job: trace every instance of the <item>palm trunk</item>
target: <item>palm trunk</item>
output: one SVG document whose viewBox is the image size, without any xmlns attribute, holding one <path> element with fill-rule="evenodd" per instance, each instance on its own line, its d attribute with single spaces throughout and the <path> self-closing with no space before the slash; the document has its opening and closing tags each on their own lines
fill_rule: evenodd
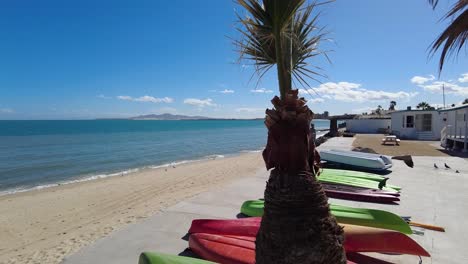
<svg viewBox="0 0 468 264">
<path fill-rule="evenodd" d="M 316 179 L 317 163 L 320 159 L 314 145 L 310 140 L 309 127 L 313 114 L 306 105 L 304 98 L 298 99 L 297 90 L 292 90 L 281 100 L 276 96 L 272 101 L 276 109 L 267 111 L 265 123 L 268 129 L 268 142 L 263 154 L 267 169 L 274 168 L 271 172 L 265 191 L 265 207 L 260 229 L 257 235 L 256 244 L 256 264 L 285 263 L 345 263 L 346 261 L 343 245 L 344 238 L 342 228 L 336 224 L 336 220 L 330 213 L 327 198 L 320 184 Z"/>
<path fill-rule="evenodd" d="M 290 38 L 284 37 L 279 29 L 275 33 L 276 52 L 277 68 L 279 87 L 281 99 L 284 99 L 289 91 L 292 89 L 291 68 L 291 42 Z"/>
</svg>

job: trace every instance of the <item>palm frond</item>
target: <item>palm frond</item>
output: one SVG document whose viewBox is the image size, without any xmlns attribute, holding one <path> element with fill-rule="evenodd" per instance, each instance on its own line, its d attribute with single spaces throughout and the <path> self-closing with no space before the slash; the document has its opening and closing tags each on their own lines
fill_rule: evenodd
<svg viewBox="0 0 468 264">
<path fill-rule="evenodd" d="M 233 40 L 240 54 L 239 60 L 249 60 L 253 62 L 256 72 L 260 78 L 274 65 L 277 64 L 278 71 L 286 74 L 283 76 L 289 76 L 289 82 L 291 82 L 291 76 L 301 84 L 305 86 L 309 86 L 306 79 L 311 79 L 317 81 L 316 76 L 324 77 L 319 67 L 315 67 L 308 64 L 308 60 L 320 55 L 324 55 L 328 59 L 325 51 L 319 50 L 319 45 L 326 35 L 317 25 L 319 15 L 312 16 L 315 7 L 323 3 L 312 3 L 305 6 L 305 0 L 236 0 L 247 12 L 250 16 L 245 18 L 238 14 L 238 19 L 242 27 L 237 29 L 241 35 L 241 40 Z M 280 80 L 280 92 L 283 93 L 282 86 Z"/>
<path fill-rule="evenodd" d="M 442 47 L 441 55 L 439 61 L 439 75 L 442 70 L 444 65 L 445 59 L 453 53 L 456 52 L 458 56 L 458 54 L 461 49 L 464 45 L 468 36 L 468 0 L 460 0 L 455 3 L 451 9 L 443 18 L 445 20 L 455 17 L 459 13 L 461 12 L 451 23 L 439 36 L 431 45 L 430 51 L 432 55 L 438 50 Z M 429 0 L 430 3 L 434 8 L 437 4 L 438 0 Z"/>
<path fill-rule="evenodd" d="M 429 4 L 434 8 L 437 6 L 438 2 L 438 0 L 428 0 Z"/>
</svg>

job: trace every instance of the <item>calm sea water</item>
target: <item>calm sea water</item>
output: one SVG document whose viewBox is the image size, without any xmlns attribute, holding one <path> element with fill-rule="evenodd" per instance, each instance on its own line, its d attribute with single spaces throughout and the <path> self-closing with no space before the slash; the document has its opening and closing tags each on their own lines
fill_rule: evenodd
<svg viewBox="0 0 468 264">
<path fill-rule="evenodd" d="M 42 188 L 59 184 L 125 174 L 139 169 L 178 164 L 202 159 L 217 158 L 246 151 L 257 151 L 262 149 L 266 142 L 266 130 L 262 120 L 208 120 L 186 121 L 126 120 L 77 120 L 75 121 L 0 121 L 0 193 L 8 193 L 36 188 Z M 329 123 L 325 120 L 314 120 L 316 129 L 328 128 Z"/>
</svg>

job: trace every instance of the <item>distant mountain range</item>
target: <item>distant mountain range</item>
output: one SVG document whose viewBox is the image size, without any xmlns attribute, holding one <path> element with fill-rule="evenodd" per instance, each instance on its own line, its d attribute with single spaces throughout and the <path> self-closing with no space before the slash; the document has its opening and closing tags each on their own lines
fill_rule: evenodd
<svg viewBox="0 0 468 264">
<path fill-rule="evenodd" d="M 156 114 L 142 115 L 134 117 L 129 118 L 129 119 L 134 120 L 212 120 L 216 118 L 213 118 L 201 116 L 195 116 L 177 115 L 166 113 L 162 114 Z"/>
<path fill-rule="evenodd" d="M 124 118 L 97 118 L 100 119 L 104 119 L 104 120 L 108 119 L 115 120 L 113 119 L 128 120 L 262 120 L 265 118 L 250 118 L 246 119 L 230 118 L 214 118 L 202 116 L 194 116 L 180 115 L 165 113 L 163 114 L 156 114 L 142 115 L 134 117 Z M 327 119 L 328 117 L 328 113 L 324 114 L 315 114 L 314 119 Z"/>
</svg>

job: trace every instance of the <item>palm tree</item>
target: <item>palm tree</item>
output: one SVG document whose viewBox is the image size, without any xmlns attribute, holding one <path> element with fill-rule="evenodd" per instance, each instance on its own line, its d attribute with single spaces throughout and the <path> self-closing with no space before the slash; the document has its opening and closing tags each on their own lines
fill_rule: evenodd
<svg viewBox="0 0 468 264">
<path fill-rule="evenodd" d="M 380 115 L 381 115 L 383 111 L 383 107 L 380 105 L 379 104 L 376 110 L 375 109 L 375 114 Z"/>
<path fill-rule="evenodd" d="M 239 15 L 241 39 L 233 41 L 239 49 L 241 59 L 252 61 L 260 78 L 276 64 L 280 97 L 275 96 L 272 100 L 274 108 L 266 110 L 265 124 L 268 130 L 267 146 L 263 152 L 263 156 L 267 169 L 272 169 L 264 193 L 265 203 L 264 214 L 256 241 L 256 263 L 345 263 L 346 259 L 343 247 L 343 231 L 330 212 L 328 202 L 321 185 L 316 179 L 320 158 L 310 137 L 309 128 L 313 114 L 306 104 L 306 99 L 298 97 L 298 90 L 292 90 L 292 77 L 303 85 L 307 85 L 306 79 L 319 75 L 316 67 L 308 65 L 308 60 L 325 53 L 317 48 L 325 34 L 316 25 L 318 16 L 312 16 L 316 3 L 308 5 L 305 0 L 236 0 L 250 15 L 246 17 Z"/>
<path fill-rule="evenodd" d="M 456 51 L 457 55 L 466 42 L 468 35 L 468 0 L 458 0 L 452 7 L 450 11 L 442 19 L 452 19 L 451 23 L 439 36 L 432 44 L 431 51 L 432 55 L 433 54 L 442 47 L 441 55 L 439 61 L 439 73 L 441 72 L 444 64 L 445 58 L 452 53 Z M 440 0 L 428 0 L 434 9 Z"/>
<path fill-rule="evenodd" d="M 388 110 L 393 111 L 395 110 L 395 106 L 397 105 L 396 101 L 392 101 L 391 100 L 390 105 Z"/>
<path fill-rule="evenodd" d="M 420 102 L 416 107 L 417 109 L 426 110 L 434 110 L 436 109 L 426 102 Z"/>
</svg>

